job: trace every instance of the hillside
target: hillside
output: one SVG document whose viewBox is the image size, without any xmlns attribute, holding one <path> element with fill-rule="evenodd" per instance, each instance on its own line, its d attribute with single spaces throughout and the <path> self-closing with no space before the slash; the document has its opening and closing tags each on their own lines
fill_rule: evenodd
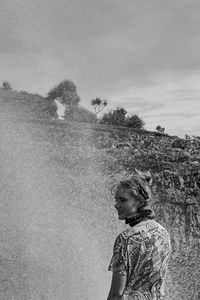
<svg viewBox="0 0 200 300">
<path fill-rule="evenodd" d="M 8 103 L 9 105 L 9 109 L 11 109 L 16 112 L 15 113 L 12 117 L 26 120 L 31 120 L 56 118 L 57 116 L 56 112 L 57 108 L 55 103 L 54 102 L 50 102 L 41 96 L 37 94 L 33 94 L 26 92 L 21 92 L 9 90 L 6 90 L 2 88 L 0 88 L 0 92 L 1 106 L 5 108 L 5 111 L 8 107 Z"/>
<path fill-rule="evenodd" d="M 2 169 L 1 188 L 1 228 L 0 232 L 1 244 L 0 283 L 1 299 L 53 299 L 64 300 L 67 292 L 70 299 L 105 299 L 109 288 L 111 274 L 107 270 L 115 237 L 125 227 L 124 223 L 118 221 L 110 191 L 112 184 L 124 177 L 133 173 L 135 168 L 151 171 L 153 180 L 152 187 L 157 220 L 169 230 L 172 239 L 173 253 L 170 264 L 166 294 L 166 300 L 196 300 L 200 298 L 199 266 L 200 262 L 199 242 L 200 232 L 199 198 L 200 192 L 200 140 L 185 140 L 166 135 L 162 135 L 151 132 L 105 126 L 55 120 L 49 112 L 48 104 L 42 97 L 1 90 L 0 95 L 1 113 L 0 111 L 1 155 L 0 164 Z"/>
</svg>

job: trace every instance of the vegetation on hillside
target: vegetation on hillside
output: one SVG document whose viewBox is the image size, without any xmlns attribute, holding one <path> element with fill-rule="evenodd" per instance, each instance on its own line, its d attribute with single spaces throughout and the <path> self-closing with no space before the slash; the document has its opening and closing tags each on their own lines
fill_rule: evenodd
<svg viewBox="0 0 200 300">
<path fill-rule="evenodd" d="M 161 133 L 164 133 L 165 129 L 166 128 L 159 126 L 161 125 L 157 125 L 156 128 L 157 131 Z"/>
<path fill-rule="evenodd" d="M 97 99 L 93 99 L 91 100 L 91 104 L 94 108 L 94 110 L 96 115 L 102 111 L 107 105 L 108 104 L 107 100 L 103 100 L 99 98 L 95 98 Z"/>
<path fill-rule="evenodd" d="M 2 84 L 2 88 L 6 90 L 12 90 L 12 87 L 9 81 L 4 81 Z"/>
<path fill-rule="evenodd" d="M 130 127 L 138 129 L 144 129 L 144 121 L 136 114 L 131 114 L 128 115 L 126 110 L 123 108 L 118 107 L 118 108 L 109 112 L 104 114 L 102 118 L 100 120 L 100 124 L 112 125 L 117 126 L 121 126 Z"/>
<path fill-rule="evenodd" d="M 74 108 L 68 107 L 66 107 L 64 116 L 65 120 L 80 122 L 89 123 L 97 123 L 97 119 L 96 115 L 92 112 L 83 107 L 77 106 L 79 107 L 72 107 Z"/>
<path fill-rule="evenodd" d="M 126 110 L 122 107 L 118 107 L 110 112 L 106 113 L 98 120 L 97 115 L 108 105 L 108 101 L 97 97 L 91 100 L 91 105 L 94 109 L 94 113 L 86 108 L 79 106 L 81 99 L 77 92 L 77 88 L 73 81 L 67 79 L 62 81 L 49 91 L 47 97 L 45 98 L 37 94 L 32 94 L 25 91 L 20 92 L 29 102 L 29 100 L 33 101 L 32 106 L 39 104 L 37 97 L 40 98 L 40 102 L 43 101 L 40 108 L 38 105 L 38 110 L 42 110 L 43 114 L 47 113 L 44 117 L 56 118 L 57 114 L 56 113 L 57 107 L 54 100 L 60 101 L 65 107 L 64 119 L 66 120 L 79 122 L 92 123 L 98 123 L 107 125 L 118 126 L 122 126 L 129 127 L 137 129 L 144 129 L 145 122 L 136 114 L 128 114 Z M 2 85 L 4 90 L 10 90 L 12 89 L 11 85 L 8 81 L 4 81 Z M 33 96 L 36 96 L 35 100 Z"/>
<path fill-rule="evenodd" d="M 173 252 L 169 268 L 171 276 L 171 280 L 168 284 L 166 299 L 175 300 L 198 300 L 198 279 L 200 275 L 198 266 L 200 262 L 199 247 L 200 230 L 199 209 L 200 204 L 199 200 L 200 194 L 200 159 L 199 155 L 200 147 L 200 138 L 194 138 L 185 140 L 159 133 L 152 133 L 119 126 L 109 126 L 96 124 L 89 126 L 77 123 L 71 124 L 67 124 L 61 127 L 56 126 L 56 131 L 53 133 L 53 123 L 47 134 L 52 137 L 53 134 L 53 140 L 57 146 L 52 157 L 58 164 L 70 172 L 71 176 L 85 176 L 86 170 L 90 170 L 92 166 L 97 165 L 99 169 L 94 172 L 102 173 L 98 179 L 96 189 L 100 189 L 103 179 L 106 183 L 106 195 L 108 195 L 108 201 L 112 201 L 110 193 L 110 188 L 118 181 L 133 174 L 136 168 L 143 171 L 149 170 L 152 176 L 152 186 L 154 206 L 156 213 L 156 219 L 168 229 L 171 237 Z M 104 214 L 100 217 L 103 218 L 108 212 L 104 208 Z M 111 224 L 115 219 L 111 217 Z M 90 163 L 90 167 L 86 168 L 88 163 Z M 91 194 L 94 195 L 94 189 Z"/>
<path fill-rule="evenodd" d="M 172 282 L 179 286 L 180 293 L 170 283 L 166 299 L 195 300 L 199 300 L 199 279 L 200 273 L 198 265 L 200 264 L 200 249 L 199 245 L 200 235 L 200 220 L 199 216 L 200 202 L 200 137 L 188 140 L 182 139 L 161 134 L 160 136 L 140 132 L 114 131 L 107 132 L 94 132 L 94 142 L 96 147 L 102 153 L 101 162 L 102 169 L 105 175 L 109 178 L 110 186 L 120 180 L 132 175 L 135 169 L 146 171 L 150 171 L 152 178 L 152 186 L 154 206 L 156 213 L 156 219 L 167 228 L 170 234 L 172 243 L 173 251 L 169 269 L 171 274 Z"/>
<path fill-rule="evenodd" d="M 81 100 L 79 95 L 77 93 L 77 88 L 75 84 L 70 80 L 64 80 L 61 82 L 48 92 L 48 94 L 47 98 L 51 100 L 59 99 L 61 103 L 70 107 L 77 107 L 80 101 Z"/>
<path fill-rule="evenodd" d="M 99 214 L 99 218 L 109 220 L 114 232 L 116 230 L 115 219 L 108 210 L 101 206 L 101 202 L 105 194 L 104 187 L 106 182 L 106 194 L 110 196 L 110 187 L 122 178 L 130 176 L 136 168 L 140 170 L 149 170 L 152 176 L 152 189 L 154 197 L 154 205 L 156 213 L 156 219 L 170 231 L 173 249 L 172 259 L 170 263 L 170 271 L 172 282 L 169 282 L 166 299 L 175 300 L 198 300 L 199 282 L 200 246 L 199 248 L 200 230 L 199 208 L 200 190 L 200 137 L 188 137 L 182 139 L 159 132 L 152 132 L 113 124 L 113 125 L 74 122 L 68 121 L 62 122 L 56 121 L 56 107 L 53 101 L 44 98 L 39 95 L 2 89 L 0 91 L 0 99 L 2 108 L 8 112 L 8 118 L 18 117 L 21 121 L 27 120 L 23 125 L 32 130 L 31 134 L 38 141 L 38 145 L 45 149 L 47 159 L 54 163 L 53 173 L 57 172 L 63 176 L 69 173 L 71 178 L 78 182 L 74 199 L 78 199 L 85 183 L 83 179 L 87 176 L 91 194 L 87 194 L 84 199 L 91 197 L 95 207 L 102 208 L 102 214 Z M 87 110 L 78 115 L 79 111 L 84 109 L 78 105 L 74 111 L 73 120 L 81 120 L 80 117 L 89 114 Z M 106 231 L 102 236 L 102 242 L 108 232 Z M 84 208 L 85 204 L 81 197 L 81 204 Z M 67 192 L 68 186 L 63 185 Z M 93 216 L 89 216 L 89 223 Z M 78 190 L 78 184 L 82 184 Z M 49 108 L 51 103 L 52 112 Z"/>
</svg>

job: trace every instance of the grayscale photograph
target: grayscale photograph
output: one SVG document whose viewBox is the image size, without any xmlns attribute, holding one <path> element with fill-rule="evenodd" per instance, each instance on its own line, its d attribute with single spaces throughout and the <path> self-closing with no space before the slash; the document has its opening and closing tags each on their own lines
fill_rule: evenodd
<svg viewBox="0 0 200 300">
<path fill-rule="evenodd" d="M 200 300 L 200 0 L 195 0 L 1 0 L 0 17 L 0 239 L 0 300 Z"/>
</svg>

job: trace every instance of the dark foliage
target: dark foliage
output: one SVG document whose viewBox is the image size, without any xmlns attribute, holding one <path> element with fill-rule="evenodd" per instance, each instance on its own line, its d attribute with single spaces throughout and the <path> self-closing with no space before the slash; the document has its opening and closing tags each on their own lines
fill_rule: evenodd
<svg viewBox="0 0 200 300">
<path fill-rule="evenodd" d="M 53 99 L 59 98 L 59 99 L 63 104 L 71 106 L 77 106 L 81 99 L 80 98 L 77 94 L 77 89 L 75 84 L 70 80 L 65 80 L 59 83 L 59 84 L 49 91 L 48 95 L 48 99 L 55 100 Z"/>
<path fill-rule="evenodd" d="M 91 104 L 94 108 L 96 116 L 100 111 L 104 110 L 103 109 L 107 104 L 107 100 L 103 100 L 99 98 L 95 98 L 97 99 L 93 99 L 91 100 Z"/>
<path fill-rule="evenodd" d="M 99 123 L 102 124 L 110 125 L 121 126 L 125 126 L 126 124 L 126 120 L 125 116 L 127 112 L 124 108 L 122 108 L 118 107 L 117 109 L 109 112 L 103 115 L 103 117 L 101 118 Z"/>
<path fill-rule="evenodd" d="M 65 114 L 64 118 L 67 120 L 79 122 L 90 123 L 95 123 L 97 122 L 97 118 L 95 114 L 86 109 L 82 107 L 66 107 Z"/>
<path fill-rule="evenodd" d="M 134 128 L 143 129 L 145 123 L 144 122 L 137 114 L 135 114 L 129 117 L 127 117 L 126 122 L 126 126 L 129 127 Z"/>
<path fill-rule="evenodd" d="M 8 82 L 10 81 L 5 81 L 2 83 L 2 87 L 7 90 L 12 90 L 12 87 L 10 83 Z"/>
<path fill-rule="evenodd" d="M 138 129 L 143 129 L 145 123 L 144 122 L 137 114 L 127 116 L 126 117 L 127 111 L 123 108 L 118 107 L 117 109 L 109 112 L 103 115 L 99 122 L 101 124 L 119 126 L 124 126 L 133 128 Z"/>
<path fill-rule="evenodd" d="M 160 133 L 164 133 L 165 129 L 165 128 L 160 126 L 159 124 L 156 128 L 156 130 Z"/>
</svg>

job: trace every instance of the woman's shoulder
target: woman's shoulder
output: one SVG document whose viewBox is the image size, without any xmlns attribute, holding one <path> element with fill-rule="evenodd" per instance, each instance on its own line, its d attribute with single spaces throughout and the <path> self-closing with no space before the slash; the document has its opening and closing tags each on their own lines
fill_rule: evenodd
<svg viewBox="0 0 200 300">
<path fill-rule="evenodd" d="M 162 224 L 155 220 L 151 220 L 152 222 L 150 224 L 150 229 L 154 230 L 153 229 L 153 228 L 157 228 L 155 229 L 161 234 L 165 235 L 165 236 L 170 238 L 169 232 L 168 231 Z M 152 228 L 151 227 L 152 224 Z"/>
<path fill-rule="evenodd" d="M 170 248 L 171 246 L 170 236 L 169 236 L 168 232 L 164 226 L 163 226 L 158 222 L 153 219 L 146 221 L 140 223 L 140 225 L 131 227 L 125 230 L 118 234 L 117 239 L 116 237 L 114 248 L 118 249 L 119 248 L 130 249 L 143 247 L 143 245 L 149 241 L 153 242 L 154 243 L 158 240 L 162 239 L 164 241 L 160 244 L 165 245 L 166 248 Z"/>
<path fill-rule="evenodd" d="M 119 242 L 120 241 L 124 243 L 129 244 L 135 243 L 138 244 L 138 245 L 142 243 L 143 239 L 140 233 L 140 231 L 136 230 L 136 229 L 132 227 L 130 228 L 129 228 L 123 231 L 119 234 L 117 238 Z"/>
<path fill-rule="evenodd" d="M 152 221 L 149 225 L 149 229 L 148 234 L 150 239 L 155 242 L 159 240 L 160 241 L 159 244 L 161 248 L 164 247 L 164 248 L 172 251 L 172 247 L 170 234 L 169 233 L 167 229 L 161 224 L 157 221 L 153 220 Z M 162 239 L 162 243 L 161 241 Z"/>
<path fill-rule="evenodd" d="M 130 240 L 131 239 L 139 243 L 142 243 L 143 237 L 146 236 L 147 232 L 149 234 L 157 234 L 162 235 L 168 239 L 170 239 L 170 236 L 166 228 L 157 221 L 153 219 L 149 219 L 144 221 L 143 221 L 136 225 L 125 230 L 118 235 L 119 239 L 122 241 Z"/>
</svg>

